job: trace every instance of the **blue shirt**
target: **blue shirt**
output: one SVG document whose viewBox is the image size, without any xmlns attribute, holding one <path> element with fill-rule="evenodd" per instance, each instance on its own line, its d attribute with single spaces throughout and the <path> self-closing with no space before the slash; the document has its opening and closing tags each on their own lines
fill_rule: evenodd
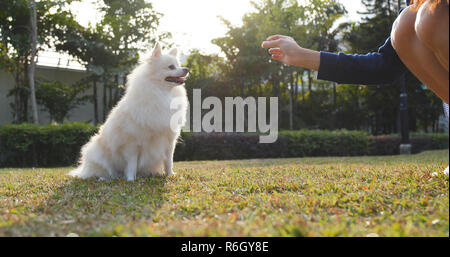
<svg viewBox="0 0 450 257">
<path fill-rule="evenodd" d="M 323 80 L 333 81 L 338 83 L 371 85 L 376 84 L 388 84 L 393 82 L 406 72 L 407 69 L 400 59 L 392 46 L 390 36 L 377 52 L 363 55 L 359 54 L 346 54 L 341 52 L 337 54 L 321 51 L 320 54 L 320 65 L 317 78 Z M 409 0 L 406 0 L 406 4 L 408 5 Z"/>
</svg>

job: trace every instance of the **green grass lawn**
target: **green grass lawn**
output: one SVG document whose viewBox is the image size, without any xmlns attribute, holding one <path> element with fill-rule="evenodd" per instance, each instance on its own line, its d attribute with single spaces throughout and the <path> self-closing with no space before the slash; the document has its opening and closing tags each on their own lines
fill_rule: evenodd
<svg viewBox="0 0 450 257">
<path fill-rule="evenodd" d="M 449 151 L 431 151 L 409 156 L 326 158 L 307 158 L 225 161 L 203 161 L 174 163 L 177 176 L 142 178 L 134 182 L 119 180 L 114 181 L 80 180 L 66 176 L 70 168 L 38 169 L 0 169 L 0 236 L 64 236 L 70 233 L 75 233 L 81 236 L 365 236 L 369 235 L 390 236 L 449 236 L 449 179 L 445 176 L 430 177 L 432 172 L 443 170 L 449 163 Z"/>
</svg>

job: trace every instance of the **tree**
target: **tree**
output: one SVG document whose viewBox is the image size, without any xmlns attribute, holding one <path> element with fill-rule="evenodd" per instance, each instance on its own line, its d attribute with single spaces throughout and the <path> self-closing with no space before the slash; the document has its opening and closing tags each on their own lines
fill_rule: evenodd
<svg viewBox="0 0 450 257">
<path fill-rule="evenodd" d="M 55 121 L 59 123 L 63 123 L 65 118 L 69 116 L 71 110 L 72 110 L 86 101 L 91 97 L 89 96 L 81 96 L 81 93 L 86 89 L 85 83 L 80 83 L 73 85 L 65 85 L 59 82 L 44 82 L 38 87 L 37 92 L 37 100 L 39 104 L 43 105 L 45 110 L 50 114 L 50 120 Z"/>
<path fill-rule="evenodd" d="M 66 32 L 56 36 L 63 39 L 61 42 L 56 44 L 55 48 L 59 51 L 64 51 L 77 58 L 80 62 L 85 64 L 87 71 L 91 74 L 86 82 L 87 83 L 92 83 L 93 93 L 92 100 L 94 107 L 94 123 L 96 124 L 100 121 L 98 111 L 98 102 L 97 83 L 102 77 L 105 78 L 105 71 L 109 70 L 117 62 L 118 58 L 115 54 L 108 49 L 104 41 L 104 36 L 94 28 L 85 28 L 81 26 L 74 20 L 71 22 L 66 24 L 71 27 Z M 104 112 L 106 111 L 104 106 Z"/>
<path fill-rule="evenodd" d="M 105 120 L 108 111 L 119 99 L 124 90 L 119 87 L 119 77 L 123 77 L 124 82 L 127 75 L 137 62 L 139 58 L 139 53 L 145 50 L 158 39 L 162 40 L 171 36 L 167 34 L 163 34 L 158 37 L 154 35 L 159 23 L 161 14 L 153 10 L 151 3 L 147 3 L 142 0 L 124 1 L 114 0 L 105 0 L 98 3 L 98 10 L 103 16 L 102 20 L 98 23 L 85 28 L 81 26 L 73 19 L 66 23 L 69 28 L 61 34 L 62 31 L 54 30 L 56 34 L 54 36 L 60 39 L 55 45 L 57 50 L 66 52 L 79 59 L 86 67 L 86 69 L 92 73 L 91 78 L 94 93 L 93 96 L 95 124 L 99 121 L 97 103 L 97 82 L 101 81 L 103 85 L 103 120 Z"/>
<path fill-rule="evenodd" d="M 119 0 L 102 0 L 103 4 L 98 8 L 104 15 L 102 20 L 96 27 L 96 31 L 101 35 L 106 47 L 117 58 L 108 66 L 104 66 L 105 70 L 103 78 L 103 84 L 104 88 L 103 92 L 104 96 L 103 106 L 105 111 L 112 108 L 119 99 L 119 90 L 123 91 L 118 86 L 119 76 L 125 78 L 138 61 L 139 57 L 139 53 L 147 50 L 158 40 L 162 41 L 172 36 L 167 33 L 163 33 L 158 36 L 155 35 L 162 14 L 155 11 L 152 4 L 143 0 L 131 0 L 127 1 Z M 106 100 L 106 91 L 109 90 L 109 104 Z M 115 79 L 109 83 L 107 77 Z M 104 119 L 106 118 L 106 112 L 103 113 Z M 113 96 L 113 90 L 115 91 Z"/>
<path fill-rule="evenodd" d="M 11 106 L 13 110 L 13 123 L 19 123 L 28 121 L 28 102 L 30 94 L 34 91 L 29 87 L 33 87 L 32 71 L 34 64 L 34 57 L 39 50 L 38 45 L 51 45 L 54 38 L 50 37 L 50 28 L 60 30 L 64 30 L 64 23 L 71 14 L 62 9 L 73 0 L 66 1 L 62 0 L 42 0 L 30 6 L 28 0 L 2 0 L 2 7 L 0 10 L 0 35 L 1 41 L 0 48 L 1 68 L 7 70 L 13 75 L 15 82 L 14 88 L 9 92 L 8 96 L 13 96 L 14 100 Z M 32 24 L 36 20 L 36 28 L 34 31 Z M 34 5 L 36 10 L 36 17 L 34 17 Z M 27 74 L 29 74 L 30 77 L 27 83 Z"/>
<path fill-rule="evenodd" d="M 226 86 L 228 80 L 225 72 L 229 67 L 225 59 L 217 55 L 208 55 L 202 54 L 199 50 L 194 49 L 190 53 L 184 65 L 190 68 L 190 73 L 186 82 L 185 86 L 188 92 L 188 98 L 192 101 L 192 89 L 202 89 L 202 96 L 206 97 L 211 96 L 223 97 L 233 95 L 232 88 Z"/>
<path fill-rule="evenodd" d="M 37 106 L 35 92 L 35 76 L 34 78 L 35 71 L 37 46 L 37 21 L 36 4 L 34 0 L 30 1 L 30 20 L 31 34 L 30 41 L 31 45 L 30 58 L 30 66 L 28 72 L 28 76 L 30 88 L 31 102 L 32 105 L 33 123 L 37 124 L 39 123 Z"/>
<path fill-rule="evenodd" d="M 13 74 L 15 81 L 15 85 L 13 90 L 8 93 L 14 96 L 13 111 L 13 117 L 15 124 L 27 120 L 27 115 L 28 91 L 26 88 L 25 76 L 28 63 L 28 58 L 30 45 L 29 34 L 29 29 L 30 22 L 29 13 L 26 1 L 14 1 L 10 0 L 3 3 L 2 9 L 0 9 L 0 24 L 1 46 L 2 68 Z"/>
<path fill-rule="evenodd" d="M 246 14 L 243 18 L 243 26 L 233 27 L 230 22 L 222 19 L 229 29 L 225 37 L 214 39 L 213 42 L 220 47 L 230 65 L 226 71 L 229 84 L 234 85 L 236 94 L 244 95 L 264 95 L 269 87 L 272 95 L 280 98 L 279 118 L 280 126 L 294 128 L 298 116 L 295 116 L 297 106 L 298 88 L 299 81 L 303 85 L 305 69 L 284 65 L 278 62 L 271 61 L 265 50 L 260 48 L 260 43 L 270 35 L 277 34 L 282 34 L 294 37 L 302 46 L 310 48 L 317 49 L 323 45 L 331 48 L 330 38 L 334 38 L 333 47 L 337 49 L 337 42 L 335 38 L 339 30 L 332 31 L 334 23 L 345 13 L 345 9 L 335 0 L 320 1 L 316 0 L 304 1 L 301 6 L 297 1 L 265 0 L 258 3 L 252 2 L 256 11 Z M 309 75 L 307 80 L 309 84 L 309 92 L 308 97 L 311 101 L 312 83 L 312 72 L 307 71 Z M 311 103 L 309 109 L 314 110 L 321 109 Z M 322 45 L 318 45 L 318 38 L 322 39 Z M 287 112 L 288 119 L 283 118 Z M 305 111 L 310 111 L 302 109 L 302 116 Z"/>
<path fill-rule="evenodd" d="M 183 65 L 190 68 L 190 73 L 186 81 L 185 86 L 187 90 L 188 98 L 190 103 L 193 104 L 193 89 L 201 89 L 202 97 L 214 96 L 217 97 L 222 98 L 233 95 L 232 88 L 227 86 L 226 80 L 227 82 L 226 72 L 230 65 L 225 60 L 225 59 L 217 55 L 207 55 L 202 53 L 197 49 L 192 49 Z M 193 113 L 190 114 L 192 118 Z"/>
</svg>

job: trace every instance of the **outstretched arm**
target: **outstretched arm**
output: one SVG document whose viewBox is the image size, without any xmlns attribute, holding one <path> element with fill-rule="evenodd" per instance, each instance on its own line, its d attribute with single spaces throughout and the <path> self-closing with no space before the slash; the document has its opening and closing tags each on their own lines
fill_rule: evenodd
<svg viewBox="0 0 450 257">
<path fill-rule="evenodd" d="M 339 83 L 358 84 L 385 84 L 393 82 L 407 70 L 398 57 L 390 42 L 390 38 L 379 50 L 379 52 L 364 55 L 354 54 L 347 54 L 341 53 L 337 54 L 326 52 L 320 52 L 303 48 L 298 45 L 293 38 L 281 35 L 275 35 L 269 37 L 262 45 L 263 48 L 269 48 L 269 52 L 274 60 L 280 61 L 286 64 L 310 69 L 318 71 L 318 79 L 332 81 Z"/>
</svg>

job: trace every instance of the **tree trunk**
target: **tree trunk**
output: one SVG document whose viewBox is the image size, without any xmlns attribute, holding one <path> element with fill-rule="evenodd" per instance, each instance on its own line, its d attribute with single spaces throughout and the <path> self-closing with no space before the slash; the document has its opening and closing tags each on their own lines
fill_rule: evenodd
<svg viewBox="0 0 450 257">
<path fill-rule="evenodd" d="M 273 95 L 277 97 L 280 97 L 280 82 L 278 77 L 274 77 L 272 81 L 273 89 Z"/>
<path fill-rule="evenodd" d="M 280 80 L 278 77 L 278 75 L 273 75 L 272 79 L 271 80 L 273 92 L 272 94 L 279 99 L 280 99 Z M 282 120 L 281 114 L 281 108 L 278 108 L 278 114 L 277 112 L 278 118 L 278 126 L 279 128 Z"/>
<path fill-rule="evenodd" d="M 302 89 L 301 91 L 302 95 L 302 103 L 304 103 L 305 99 L 305 84 L 303 78 L 303 71 L 302 73 L 302 85 L 301 83 Z"/>
<path fill-rule="evenodd" d="M 27 80 L 29 65 L 28 60 L 29 56 L 28 55 L 23 58 L 24 62 L 24 66 L 23 73 L 21 77 L 22 78 L 21 89 L 21 95 L 20 100 L 22 107 L 22 119 L 21 123 L 27 123 L 28 121 L 28 106 L 30 89 L 27 86 Z"/>
<path fill-rule="evenodd" d="M 105 74 L 103 77 L 103 122 L 106 121 L 107 107 L 107 82 Z"/>
<path fill-rule="evenodd" d="M 307 76 L 308 74 L 308 86 L 309 94 L 309 98 L 308 103 L 309 101 L 309 106 L 312 107 L 312 94 L 313 96 L 312 89 L 312 83 L 311 74 L 311 70 L 308 69 Z"/>
<path fill-rule="evenodd" d="M 359 102 L 359 86 L 357 86 L 356 89 L 355 104 L 355 110 L 361 110 Z M 356 130 L 360 130 L 361 128 L 361 122 L 358 122 L 356 128 Z"/>
<path fill-rule="evenodd" d="M 292 72 L 291 74 L 291 78 L 290 85 L 291 85 L 289 89 L 289 123 L 290 129 L 292 132 L 293 128 L 293 102 L 294 84 L 294 76 Z"/>
<path fill-rule="evenodd" d="M 97 92 L 97 78 L 95 75 L 93 83 L 93 95 L 94 113 L 94 123 L 97 124 L 98 124 L 99 121 L 98 116 L 98 109 Z"/>
<path fill-rule="evenodd" d="M 109 97 L 108 104 L 108 111 L 111 110 L 112 106 L 113 99 L 112 98 L 112 90 L 113 86 L 111 84 L 108 88 L 108 99 Z"/>
<path fill-rule="evenodd" d="M 336 87 L 336 83 L 333 82 L 333 111 L 332 116 L 333 114 L 332 120 L 333 118 L 333 125 L 332 123 L 333 129 L 336 129 L 336 117 L 337 109 L 336 111 L 337 107 L 337 96 Z"/>
<path fill-rule="evenodd" d="M 35 91 L 34 75 L 35 73 L 35 64 L 36 66 L 35 60 L 37 48 L 37 23 L 36 4 L 34 0 L 30 1 L 30 12 L 31 34 L 31 50 L 30 63 L 28 71 L 28 76 L 30 89 L 33 121 L 34 124 L 39 124 L 37 107 Z"/>
<path fill-rule="evenodd" d="M 15 78 L 15 88 L 14 97 L 13 116 L 13 123 L 16 124 L 20 123 L 20 94 L 20 63 L 18 60 L 17 68 L 17 72 Z"/>
<path fill-rule="evenodd" d="M 436 121 L 436 133 L 439 133 L 440 127 L 439 117 Z"/>
<path fill-rule="evenodd" d="M 295 110 L 297 105 L 298 91 L 298 87 L 299 81 L 298 72 L 293 73 L 295 74 L 294 78 L 295 78 L 294 82 L 295 86 L 294 93 L 294 108 Z"/>
<path fill-rule="evenodd" d="M 117 74 L 115 75 L 115 79 L 114 96 L 114 100 L 112 104 L 112 107 L 116 105 L 116 104 L 119 100 L 119 89 L 120 91 L 119 84 L 119 75 Z"/>
</svg>

